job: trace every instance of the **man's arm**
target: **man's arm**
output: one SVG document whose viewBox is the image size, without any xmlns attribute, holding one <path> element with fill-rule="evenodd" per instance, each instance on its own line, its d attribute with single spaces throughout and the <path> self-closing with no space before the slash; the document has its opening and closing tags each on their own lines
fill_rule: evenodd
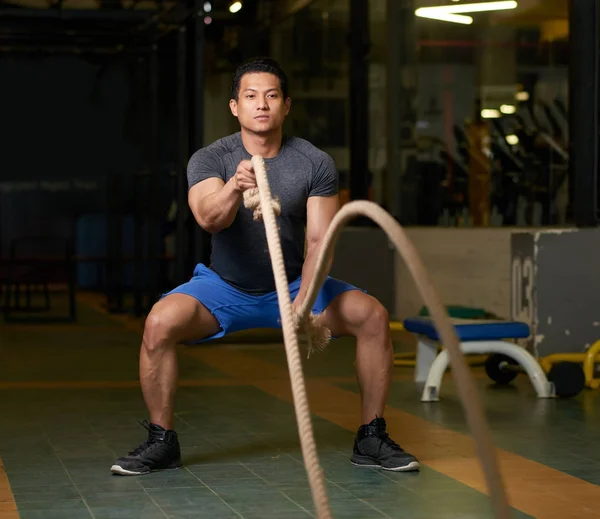
<svg viewBox="0 0 600 519">
<path fill-rule="evenodd" d="M 306 254 L 302 272 L 302 280 L 299 292 L 293 303 L 294 308 L 299 309 L 305 298 L 310 284 L 312 281 L 316 271 L 316 264 L 325 235 L 335 215 L 339 209 L 339 198 L 337 194 L 332 196 L 319 196 L 309 197 L 307 204 Z M 326 267 L 326 271 L 329 272 L 331 268 L 331 260 Z"/>
<path fill-rule="evenodd" d="M 188 194 L 188 202 L 191 210 L 198 224 L 208 232 L 215 233 L 227 228 L 233 223 L 245 190 L 256 186 L 255 178 L 251 161 L 241 161 L 235 174 L 226 184 L 219 178 L 213 177 L 205 179 L 192 187 Z"/>
</svg>

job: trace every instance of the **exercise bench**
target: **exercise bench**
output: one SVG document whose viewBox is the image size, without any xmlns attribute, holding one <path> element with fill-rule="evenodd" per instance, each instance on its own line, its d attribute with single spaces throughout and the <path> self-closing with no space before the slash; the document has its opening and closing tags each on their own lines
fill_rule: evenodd
<svg viewBox="0 0 600 519">
<path fill-rule="evenodd" d="M 529 326 L 521 322 L 502 321 L 468 320 L 452 318 L 462 351 L 465 355 L 480 354 L 478 355 L 502 354 L 514 359 L 528 375 L 539 398 L 551 398 L 555 396 L 553 388 L 541 366 L 528 351 L 509 340 L 527 338 L 530 334 Z M 417 345 L 415 381 L 425 383 L 421 399 L 424 402 L 438 401 L 443 376 L 449 364 L 448 350 L 440 349 L 440 339 L 434 324 L 430 318 L 416 317 L 403 320 L 403 328 L 417 336 Z"/>
</svg>

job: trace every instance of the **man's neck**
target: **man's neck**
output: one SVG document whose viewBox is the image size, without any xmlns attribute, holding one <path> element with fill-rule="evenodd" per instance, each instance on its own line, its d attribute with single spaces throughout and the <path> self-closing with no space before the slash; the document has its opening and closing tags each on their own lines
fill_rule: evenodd
<svg viewBox="0 0 600 519">
<path fill-rule="evenodd" d="M 264 158 L 273 158 L 279 153 L 282 143 L 282 131 L 280 130 L 274 132 L 266 135 L 258 135 L 241 129 L 241 137 L 243 145 L 250 155 L 259 155 Z"/>
</svg>

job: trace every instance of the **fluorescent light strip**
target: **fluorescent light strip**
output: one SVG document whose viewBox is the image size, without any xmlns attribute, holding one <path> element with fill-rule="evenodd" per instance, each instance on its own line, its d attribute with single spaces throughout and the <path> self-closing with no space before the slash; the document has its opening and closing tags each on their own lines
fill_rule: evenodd
<svg viewBox="0 0 600 519">
<path fill-rule="evenodd" d="M 459 4 L 445 6 L 431 7 L 427 8 L 441 11 L 449 13 L 468 13 L 492 11 L 514 9 L 518 7 L 517 1 L 512 0 L 510 1 L 495 1 L 475 3 Z"/>
<path fill-rule="evenodd" d="M 465 4 L 459 4 L 443 6 L 437 6 L 420 8 L 415 11 L 415 15 L 419 17 L 464 24 L 471 24 L 474 20 L 468 16 L 463 16 L 456 13 L 467 13 L 491 11 L 514 9 L 518 7 L 518 3 L 513 0 L 508 1 L 495 1 Z"/>
<path fill-rule="evenodd" d="M 415 11 L 416 16 L 420 17 L 462 24 L 468 25 L 473 23 L 473 18 L 469 16 L 450 14 L 452 13 L 439 12 L 434 10 L 430 12 L 429 8 L 420 8 Z"/>
</svg>

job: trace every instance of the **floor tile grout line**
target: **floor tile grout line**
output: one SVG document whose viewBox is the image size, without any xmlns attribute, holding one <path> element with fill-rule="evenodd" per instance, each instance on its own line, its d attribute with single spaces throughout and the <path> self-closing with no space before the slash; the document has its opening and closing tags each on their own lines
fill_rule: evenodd
<svg viewBox="0 0 600 519">
<path fill-rule="evenodd" d="M 386 471 L 381 471 L 381 476 L 391 481 L 393 481 L 406 490 L 407 490 L 420 497 L 424 497 L 422 495 L 417 492 L 413 489 L 405 485 L 404 483 L 398 482 L 387 474 L 386 475 Z M 428 469 L 431 470 L 436 470 L 434 469 Z M 437 471 L 434 471 L 440 473 L 438 474 L 442 474 Z"/>
<path fill-rule="evenodd" d="M 283 491 L 279 489 L 278 489 L 280 493 L 293 502 L 302 509 L 306 511 L 311 517 L 315 517 L 315 515 L 311 513 L 311 512 L 307 510 L 301 505 L 294 500 Z M 260 439 L 257 434 L 252 431 L 251 429 L 246 426 L 242 427 L 250 434 L 256 438 Z M 270 486 L 269 482 L 244 465 L 244 466 L 258 477 L 264 481 Z M 312 492 L 311 494 L 311 499 L 312 497 Z"/>
<path fill-rule="evenodd" d="M 184 466 L 184 470 L 186 471 L 199 481 L 212 493 L 219 499 L 237 515 L 243 519 L 243 515 L 242 515 L 233 507 L 228 503 L 212 488 L 204 481 L 194 473 L 186 466 Z M 177 418 L 183 423 L 189 427 L 193 429 L 198 429 L 180 416 Z"/>
<path fill-rule="evenodd" d="M 107 450 L 111 452 L 115 460 L 118 456 L 114 450 L 108 446 L 108 445 L 106 441 L 96 430 L 86 417 L 86 422 L 88 426 L 92 432 L 104 445 Z M 136 480 L 136 482 L 141 489 L 144 489 L 143 485 L 138 481 L 140 480 Z"/>
<path fill-rule="evenodd" d="M 258 478 L 266 483 L 270 487 L 277 489 L 278 492 L 305 512 L 311 517 L 315 518 L 315 515 L 304 507 L 299 503 L 289 496 L 283 491 L 279 489 L 276 485 L 272 485 L 265 479 L 243 463 L 239 462 L 241 466 L 242 466 L 246 469 L 252 473 Z"/>
<path fill-rule="evenodd" d="M 289 500 L 297 506 L 302 510 L 306 512 L 309 516 L 314 518 L 316 516 L 309 511 L 304 507 L 295 501 L 289 496 L 279 489 L 274 485 L 272 485 L 266 480 L 254 471 L 238 460 L 236 463 L 243 467 L 262 481 L 267 484 L 267 486 L 275 489 L 284 497 Z M 191 424 L 180 417 L 178 418 L 186 425 L 194 429 L 198 429 Z M 242 427 L 253 436 L 257 437 L 248 427 L 244 426 Z M 212 440 L 208 439 L 210 443 L 211 443 L 217 447 L 217 446 Z"/>
<path fill-rule="evenodd" d="M 186 467 L 184 469 L 200 482 L 212 493 L 220 500 L 237 515 L 243 519 L 243 515 L 242 515 L 232 506 L 226 501 L 213 489 L 208 484 L 195 474 L 192 472 Z"/>
<path fill-rule="evenodd" d="M 143 487 L 142 487 L 144 492 L 150 499 L 154 504 L 163 514 L 167 519 L 169 518 L 169 516 L 162 508 L 151 494 L 149 493 L 147 488 Z"/>
<path fill-rule="evenodd" d="M 345 492 L 349 493 L 351 495 L 356 499 L 364 504 L 368 506 L 386 518 L 391 519 L 389 515 L 388 515 L 384 512 L 380 510 L 375 506 L 361 498 L 360 498 L 350 491 L 344 488 L 337 483 L 332 481 L 330 482 L 337 487 Z"/>
<path fill-rule="evenodd" d="M 105 439 L 97 432 L 93 426 L 86 417 L 86 422 L 89 428 L 113 455 L 113 457 L 117 458 L 117 455 L 114 450 L 109 447 Z M 142 485 L 137 479 L 136 482 L 153 503 L 161 512 L 164 516 L 168 519 L 168 515 L 156 501 L 153 496 L 149 493 L 147 488 Z"/>
<path fill-rule="evenodd" d="M 52 442 L 47 432 L 44 428 L 42 424 L 38 422 L 43 434 L 55 455 L 58 459 L 69 479 L 72 483 L 83 502 L 90 513 L 91 519 L 95 519 L 95 516 L 92 510 L 84 496 L 65 465 L 63 461 Z"/>
<path fill-rule="evenodd" d="M 337 483 L 325 477 L 325 481 L 337 487 L 343 491 L 349 494 L 359 501 L 378 512 L 384 517 L 389 518 L 389 516 L 369 503 L 346 489 L 342 487 Z M 287 453 L 284 454 L 292 459 L 300 465 L 304 466 L 304 464 L 299 460 L 295 458 Z"/>
</svg>

